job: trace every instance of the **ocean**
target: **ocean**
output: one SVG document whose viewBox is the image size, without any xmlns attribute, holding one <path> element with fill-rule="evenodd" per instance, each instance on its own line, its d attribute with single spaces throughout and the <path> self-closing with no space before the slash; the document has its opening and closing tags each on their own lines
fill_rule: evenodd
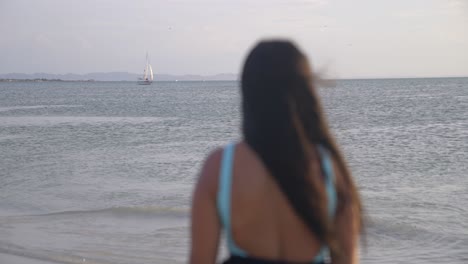
<svg viewBox="0 0 468 264">
<path fill-rule="evenodd" d="M 157 263 L 185 263 L 188 255 L 189 239 L 189 212 L 191 193 L 199 169 L 209 151 L 230 141 L 240 139 L 240 95 L 238 83 L 232 81 L 212 82 L 157 82 L 150 86 L 140 86 L 131 82 L 0 82 L 0 263 L 6 263 L 15 256 L 26 263 L 76 263 L 110 264 Z M 361 263 L 468 263 L 468 78 L 437 78 L 429 79 L 338 80 L 335 86 L 318 89 L 330 126 L 347 159 L 361 193 L 367 216 L 366 246 L 361 248 Z"/>
</svg>

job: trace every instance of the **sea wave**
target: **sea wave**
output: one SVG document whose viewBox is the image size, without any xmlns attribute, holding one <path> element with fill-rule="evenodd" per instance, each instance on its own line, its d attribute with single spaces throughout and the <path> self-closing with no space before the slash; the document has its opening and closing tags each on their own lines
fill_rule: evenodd
<svg viewBox="0 0 468 264">
<path fill-rule="evenodd" d="M 24 257 L 49 263 L 80 264 L 87 263 L 98 264 L 169 263 L 181 263 L 186 251 L 189 208 L 160 207 L 156 206 L 136 206 L 134 207 L 114 207 L 91 210 L 75 210 L 54 212 L 45 214 L 0 217 L 0 253 Z M 179 257 L 167 256 L 168 248 L 181 252 Z"/>
<path fill-rule="evenodd" d="M 373 243 L 365 248 L 362 255 L 364 262 L 375 263 L 393 263 L 397 262 L 420 263 L 430 260 L 431 262 L 462 263 L 464 258 L 468 258 L 468 253 L 465 248 L 468 244 L 468 238 L 462 234 L 446 234 L 424 228 L 419 227 L 413 224 L 406 223 L 405 221 L 395 221 L 395 219 L 385 218 L 373 218 L 369 223 L 366 234 Z M 377 250 L 384 247 L 386 251 Z"/>
<path fill-rule="evenodd" d="M 70 264 L 119 264 L 118 262 L 105 260 L 106 259 L 91 259 L 81 255 L 77 254 L 65 253 L 61 253 L 49 250 L 28 248 L 23 247 L 9 243 L 0 243 L 0 253 L 10 255 L 26 258 L 33 260 L 42 261 L 49 263 Z"/>
<path fill-rule="evenodd" d="M 188 217 L 189 213 L 189 208 L 183 208 L 150 206 L 136 206 L 134 207 L 112 207 L 100 209 L 86 210 L 80 210 L 62 211 L 43 214 L 28 215 L 26 216 L 33 217 L 63 216 L 82 215 L 102 215 L 100 216 L 111 215 L 117 217 L 126 217 L 130 216 L 141 217 L 159 217 L 163 216 L 172 217 Z"/>
<path fill-rule="evenodd" d="M 0 123 L 4 126 L 53 126 L 61 124 L 68 124 L 75 125 L 86 124 L 97 125 L 105 123 L 134 124 L 161 122 L 169 120 L 173 120 L 178 119 L 173 117 L 122 117 L 112 116 L 114 117 L 106 116 L 2 116 L 0 119 Z"/>
<path fill-rule="evenodd" d="M 20 106 L 4 107 L 0 107 L 0 112 L 5 112 L 19 110 L 30 110 L 45 108 L 60 108 L 64 107 L 69 108 L 83 107 L 83 105 L 35 105 L 31 106 Z"/>
</svg>

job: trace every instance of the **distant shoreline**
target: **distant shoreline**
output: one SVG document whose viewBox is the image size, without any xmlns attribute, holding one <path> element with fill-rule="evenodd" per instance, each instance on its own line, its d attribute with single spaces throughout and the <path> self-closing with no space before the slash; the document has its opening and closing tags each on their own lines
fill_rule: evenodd
<svg viewBox="0 0 468 264">
<path fill-rule="evenodd" d="M 25 80 L 44 81 L 48 80 L 75 81 L 133 81 L 135 82 L 142 77 L 140 74 L 125 72 L 93 72 L 95 73 L 79 74 L 75 74 L 71 73 L 63 74 L 37 73 L 28 74 L 24 73 L 12 73 L 0 74 L 0 80 Z M 236 80 L 240 77 L 236 74 L 232 74 L 224 74 L 206 75 L 207 76 L 199 75 L 193 75 L 189 74 L 185 75 L 158 74 L 154 74 L 154 81 L 189 81 L 196 80 L 204 81 L 213 80 Z"/>
<path fill-rule="evenodd" d="M 37 78 L 33 79 L 0 79 L 0 82 L 94 82 L 96 81 L 91 79 L 87 80 L 71 80 L 53 79 L 40 78 Z"/>
<path fill-rule="evenodd" d="M 3 82 L 134 82 L 136 83 L 138 81 L 122 80 L 95 80 L 91 79 L 87 80 L 73 80 L 53 79 L 37 78 L 35 79 L 0 79 L 0 83 Z M 222 82 L 239 81 L 237 80 L 156 80 L 152 82 Z"/>
<path fill-rule="evenodd" d="M 53 78 L 54 79 L 42 78 L 28 78 L 24 79 L 14 78 L 0 78 L 0 83 L 5 82 L 135 82 L 137 81 L 125 80 L 102 80 L 86 79 L 68 80 Z M 463 78 L 468 78 L 468 76 L 457 76 L 455 77 L 404 77 L 396 78 L 398 77 L 392 78 L 353 78 L 333 79 L 329 79 L 319 80 L 319 82 L 329 82 L 342 81 L 365 80 L 383 80 L 406 79 L 440 79 Z M 152 82 L 218 82 L 238 81 L 240 80 L 235 80 L 229 79 L 224 80 L 220 79 L 216 80 L 184 79 L 180 80 L 174 79 L 165 79 L 161 80 L 156 80 Z"/>
</svg>

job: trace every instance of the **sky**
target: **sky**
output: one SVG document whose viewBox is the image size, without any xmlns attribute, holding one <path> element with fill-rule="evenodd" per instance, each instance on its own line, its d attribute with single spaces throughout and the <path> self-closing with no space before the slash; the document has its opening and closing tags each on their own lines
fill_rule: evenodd
<svg viewBox="0 0 468 264">
<path fill-rule="evenodd" d="M 0 0 L 0 73 L 31 73 L 42 72 L 59 74 L 121 71 L 135 73 L 143 72 L 146 51 L 156 74 L 188 74 L 211 75 L 221 73 L 240 73 L 246 54 L 260 39 L 284 38 L 293 40 L 307 55 L 314 69 L 331 78 L 435 77 L 448 76 L 468 76 L 468 0 L 239 0 L 70 0 Z"/>
</svg>

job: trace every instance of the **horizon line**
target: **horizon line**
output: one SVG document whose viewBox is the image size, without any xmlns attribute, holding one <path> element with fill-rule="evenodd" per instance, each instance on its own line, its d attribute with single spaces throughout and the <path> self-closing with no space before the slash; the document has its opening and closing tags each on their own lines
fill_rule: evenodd
<svg viewBox="0 0 468 264">
<path fill-rule="evenodd" d="M 363 76 L 347 77 L 327 78 L 323 78 L 323 80 L 361 80 L 384 79 L 409 79 L 432 78 L 468 78 L 468 75 L 445 75 L 431 76 L 415 75 L 411 76 Z M 122 71 L 111 71 L 109 72 L 99 72 L 77 73 L 50 73 L 44 72 L 24 73 L 18 72 L 0 73 L 0 75 L 20 74 L 29 75 L 41 74 L 60 75 L 79 75 L 100 74 L 119 73 L 136 75 L 140 75 L 139 73 L 135 73 Z M 239 73 L 226 73 L 204 74 L 190 74 L 192 73 L 182 74 L 160 73 L 158 74 L 153 74 L 156 76 L 173 76 L 175 77 L 180 76 L 182 77 L 187 76 L 210 77 L 222 75 L 229 75 L 238 76 L 237 81 L 241 74 Z M 228 81 L 233 79 L 225 79 Z M 15 78 L 7 78 L 10 79 L 17 79 Z"/>
</svg>

